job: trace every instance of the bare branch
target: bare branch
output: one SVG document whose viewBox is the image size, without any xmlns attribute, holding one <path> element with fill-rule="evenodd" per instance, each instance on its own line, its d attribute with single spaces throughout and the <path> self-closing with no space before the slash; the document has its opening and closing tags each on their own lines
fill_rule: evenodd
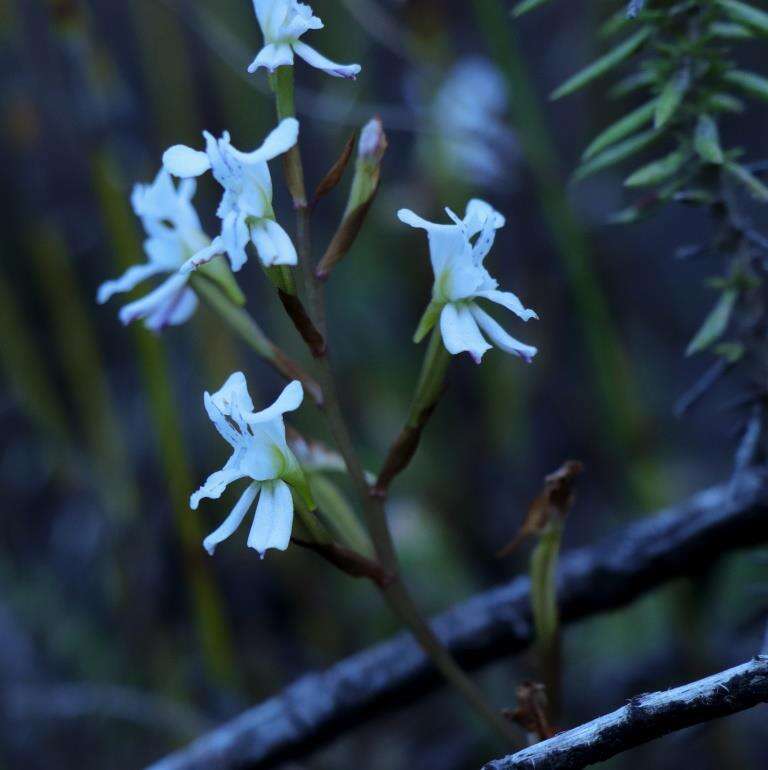
<svg viewBox="0 0 768 770">
<path fill-rule="evenodd" d="M 279 761 L 302 756 L 347 730 L 386 711 L 399 709 L 437 687 L 441 680 L 411 636 L 402 634 L 343 660 L 323 672 L 306 675 L 280 693 L 152 766 L 151 770 L 251 770 L 273 766 Z M 596 545 L 563 556 L 558 578 L 558 597 L 563 622 L 570 622 L 621 606 L 675 578 L 694 573 L 734 549 L 757 546 L 768 541 L 768 484 L 765 474 L 755 470 L 741 474 L 737 484 L 728 483 L 705 490 L 682 503 L 629 526 Z M 469 599 L 433 619 L 432 627 L 461 664 L 471 669 L 528 648 L 533 636 L 528 577 L 522 577 Z"/>
<path fill-rule="evenodd" d="M 758 656 L 751 661 L 703 679 L 670 690 L 640 695 L 632 699 L 622 708 L 504 758 L 488 763 L 483 770 L 577 770 L 610 758 L 627 750 L 672 732 L 717 718 L 736 713 L 768 701 L 768 656 Z"/>
</svg>

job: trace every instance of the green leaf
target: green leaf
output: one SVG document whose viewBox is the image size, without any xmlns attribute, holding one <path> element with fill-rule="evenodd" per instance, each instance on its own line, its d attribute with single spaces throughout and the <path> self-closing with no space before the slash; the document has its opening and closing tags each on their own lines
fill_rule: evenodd
<svg viewBox="0 0 768 770">
<path fill-rule="evenodd" d="M 574 174 L 573 181 L 579 181 L 623 160 L 639 152 L 649 145 L 662 133 L 653 129 L 636 135 L 610 147 L 580 166 Z"/>
<path fill-rule="evenodd" d="M 765 12 L 745 3 L 734 0 L 717 0 L 717 4 L 733 19 L 738 22 L 745 24 L 764 34 L 768 34 L 768 13 Z"/>
<path fill-rule="evenodd" d="M 329 529 L 346 545 L 360 553 L 370 555 L 372 551 L 370 540 L 350 504 L 338 486 L 323 474 L 317 473 L 310 473 L 309 478 L 312 494 L 318 505 L 320 518 L 327 524 Z"/>
<path fill-rule="evenodd" d="M 709 115 L 703 114 L 699 118 L 695 131 L 694 138 L 694 146 L 696 151 L 703 160 L 707 162 L 719 165 L 723 163 L 724 159 L 724 155 L 720 143 L 718 127 L 716 123 Z"/>
<path fill-rule="evenodd" d="M 621 80 L 609 89 L 608 96 L 613 99 L 625 96 L 637 90 L 644 88 L 653 84 L 655 79 L 653 73 L 650 69 L 643 69 L 629 75 Z"/>
<path fill-rule="evenodd" d="M 606 73 L 627 59 L 644 43 L 651 33 L 651 29 L 646 26 L 608 53 L 574 75 L 553 92 L 550 98 L 555 100 L 579 90 L 592 81 Z"/>
<path fill-rule="evenodd" d="M 625 180 L 624 185 L 628 187 L 636 187 L 656 185 L 669 179 L 678 171 L 689 156 L 689 152 L 679 149 L 666 156 L 644 166 L 633 173 Z"/>
<path fill-rule="evenodd" d="M 524 14 L 529 12 L 541 6 L 549 0 L 524 0 L 516 5 L 512 12 L 513 17 L 518 18 Z"/>
<path fill-rule="evenodd" d="M 692 206 L 712 205 L 716 199 L 711 190 L 700 188 L 694 188 L 681 191 L 675 194 L 674 199 L 677 202 Z"/>
<path fill-rule="evenodd" d="M 622 8 L 611 15 L 606 21 L 602 23 L 599 29 L 599 35 L 603 38 L 608 38 L 612 37 L 619 32 L 625 27 L 629 25 L 631 21 L 627 16 L 626 10 Z"/>
<path fill-rule="evenodd" d="M 746 351 L 744 345 L 738 342 L 724 342 L 719 344 L 714 348 L 714 352 L 719 356 L 725 359 L 728 363 L 733 364 L 737 363 L 744 355 Z"/>
<path fill-rule="evenodd" d="M 240 308 L 245 304 L 245 297 L 230 269 L 227 259 L 223 255 L 214 257 L 212 260 L 200 266 L 197 270 L 200 274 L 218 285 L 232 302 Z"/>
<path fill-rule="evenodd" d="M 754 36 L 752 31 L 741 24 L 724 22 L 713 22 L 710 26 L 710 32 L 714 35 L 718 37 L 730 40 L 748 39 Z"/>
<path fill-rule="evenodd" d="M 732 70 L 724 74 L 724 80 L 730 84 L 737 86 L 752 95 L 763 99 L 768 100 L 768 79 L 752 72 L 740 70 Z"/>
<path fill-rule="evenodd" d="M 740 113 L 744 111 L 744 105 L 743 101 L 727 93 L 714 93 L 707 98 L 707 108 L 712 111 L 719 112 L 723 112 Z"/>
<path fill-rule="evenodd" d="M 613 124 L 598 135 L 585 150 L 582 156 L 584 160 L 588 160 L 607 147 L 624 138 L 640 128 L 649 121 L 654 114 L 657 100 L 653 100 L 643 105 Z"/>
<path fill-rule="evenodd" d="M 667 124 L 677 111 L 690 84 L 690 74 L 688 68 L 683 68 L 674 74 L 668 81 L 664 87 L 659 97 L 656 107 L 654 121 L 654 125 L 657 129 L 662 127 Z"/>
<path fill-rule="evenodd" d="M 689 356 L 707 349 L 722 336 L 728 326 L 738 295 L 738 291 L 732 288 L 723 292 L 720 298 L 705 320 L 697 333 L 688 345 L 685 355 Z"/>
<path fill-rule="evenodd" d="M 435 325 L 440 316 L 444 304 L 436 302 L 432 300 L 425 311 L 420 320 L 416 331 L 413 338 L 414 343 L 419 344 L 432 329 Z"/>
<path fill-rule="evenodd" d="M 746 187 L 754 197 L 762 202 L 768 202 L 768 188 L 746 168 L 734 162 L 726 162 L 724 167 L 729 173 Z"/>
</svg>

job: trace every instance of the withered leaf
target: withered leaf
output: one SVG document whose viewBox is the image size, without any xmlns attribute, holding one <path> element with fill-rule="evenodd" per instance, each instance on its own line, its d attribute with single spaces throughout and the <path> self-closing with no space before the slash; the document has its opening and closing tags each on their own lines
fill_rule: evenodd
<svg viewBox="0 0 768 770">
<path fill-rule="evenodd" d="M 527 538 L 542 532 L 555 517 L 565 519 L 575 500 L 575 492 L 574 488 L 576 477 L 583 473 L 583 465 L 580 461 L 568 460 L 560 468 L 545 477 L 545 482 L 541 492 L 533 501 L 519 530 L 512 540 L 497 553 L 498 559 L 509 555 Z"/>
<path fill-rule="evenodd" d="M 545 686 L 539 682 L 525 681 L 516 688 L 517 705 L 515 709 L 508 709 L 503 712 L 506 717 L 522 727 L 528 734 L 536 736 L 540 740 L 545 740 L 555 735 L 556 731 L 550 723 L 547 715 L 548 703 Z"/>
</svg>

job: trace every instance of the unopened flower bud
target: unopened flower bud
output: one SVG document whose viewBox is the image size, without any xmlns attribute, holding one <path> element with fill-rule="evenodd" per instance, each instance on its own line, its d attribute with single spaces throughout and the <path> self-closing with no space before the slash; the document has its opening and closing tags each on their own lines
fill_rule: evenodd
<svg viewBox="0 0 768 770">
<path fill-rule="evenodd" d="M 380 118 L 374 116 L 363 128 L 360 134 L 354 176 L 345 212 L 340 225 L 317 268 L 316 275 L 322 280 L 326 279 L 334 265 L 346 256 L 353 244 L 361 228 L 379 185 L 381 162 L 387 147 L 387 141 Z"/>
<path fill-rule="evenodd" d="M 358 145 L 358 157 L 362 160 L 372 161 L 376 163 L 380 163 L 387 146 L 387 141 L 383 129 L 383 125 L 381 120 L 378 116 L 371 119 L 364 127 L 361 132 Z"/>
</svg>

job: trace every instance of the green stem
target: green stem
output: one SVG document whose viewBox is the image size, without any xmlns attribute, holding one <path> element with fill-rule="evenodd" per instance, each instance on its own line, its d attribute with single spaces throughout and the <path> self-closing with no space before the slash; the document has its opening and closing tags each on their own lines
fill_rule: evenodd
<svg viewBox="0 0 768 770">
<path fill-rule="evenodd" d="M 278 290 L 295 297 L 297 292 L 295 282 L 291 268 L 286 265 L 276 265 L 265 268 L 267 276 L 271 282 Z"/>
<path fill-rule="evenodd" d="M 434 326 L 412 403 L 406 423 L 390 447 L 373 489 L 373 494 L 381 498 L 385 497 L 392 482 L 410 463 L 418 448 L 423 431 L 442 394 L 447 370 L 451 357 L 443 343 L 439 326 Z"/>
<path fill-rule="evenodd" d="M 541 675 L 545 685 L 551 710 L 550 721 L 556 719 L 560 698 L 560 667 L 559 614 L 557 602 L 557 592 L 556 573 L 562 537 L 563 526 L 561 521 L 552 521 L 541 535 L 538 543 L 532 552 L 530 566 L 531 588 L 531 600 L 536 639 L 536 646 Z"/>
<path fill-rule="evenodd" d="M 407 423 L 408 427 L 416 427 L 421 423 L 424 413 L 433 409 L 442 393 L 447 371 L 451 358 L 443 343 L 439 325 L 436 325 L 432 332 L 425 356 L 413 401 L 409 413 Z"/>
<path fill-rule="evenodd" d="M 342 409 L 335 378 L 327 346 L 316 356 L 319 382 L 324 396 L 324 409 L 330 429 L 360 499 L 366 523 L 380 566 L 393 577 L 386 586 L 381 586 L 383 596 L 392 610 L 411 631 L 423 649 L 446 679 L 468 702 L 479 716 L 497 732 L 505 742 L 514 746 L 519 742 L 512 724 L 486 700 L 482 692 L 459 666 L 418 610 L 399 574 L 399 563 L 382 499 L 374 495 L 366 479 L 364 469 L 357 453 Z M 323 285 L 316 277 L 311 255 L 309 210 L 307 206 L 300 153 L 298 143 L 284 158 L 286 175 L 297 212 L 297 249 L 304 287 L 309 303 L 309 312 L 314 325 L 327 341 Z M 291 117 L 294 111 L 292 72 L 290 67 L 280 67 L 273 79 L 279 118 Z"/>
</svg>

